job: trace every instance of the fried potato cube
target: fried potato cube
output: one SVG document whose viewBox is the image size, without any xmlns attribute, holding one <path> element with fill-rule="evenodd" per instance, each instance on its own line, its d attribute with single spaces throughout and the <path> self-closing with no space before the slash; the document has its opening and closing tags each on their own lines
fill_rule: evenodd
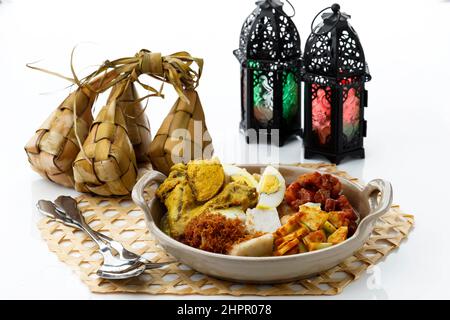
<svg viewBox="0 0 450 320">
<path fill-rule="evenodd" d="M 296 238 L 289 236 L 293 234 L 292 233 L 284 237 L 277 238 L 274 240 L 274 244 L 275 248 L 277 248 L 281 247 L 286 243 Z"/>
<path fill-rule="evenodd" d="M 275 250 L 274 255 L 278 256 L 282 256 L 295 247 L 297 247 L 300 242 L 300 240 L 296 239 L 294 239 L 290 241 L 277 248 L 277 250 Z"/>
<path fill-rule="evenodd" d="M 342 226 L 346 226 L 349 224 L 349 220 L 347 219 L 346 214 L 342 211 L 332 211 L 328 213 L 329 215 L 328 221 L 335 227 L 338 228 Z"/>
<path fill-rule="evenodd" d="M 337 228 L 332 225 L 329 221 L 326 221 L 323 225 L 322 227 L 325 232 L 329 235 L 333 234 L 337 229 Z"/>
<path fill-rule="evenodd" d="M 225 174 L 222 166 L 218 160 L 196 160 L 188 162 L 187 166 L 187 178 L 197 201 L 203 202 L 208 200 L 215 196 L 220 191 L 225 180 Z"/>
<path fill-rule="evenodd" d="M 275 231 L 275 237 L 283 237 L 300 228 L 300 223 L 299 225 L 298 221 L 299 218 L 298 213 L 288 219 L 287 222 Z"/>
<path fill-rule="evenodd" d="M 325 242 L 326 240 L 326 236 L 324 231 L 323 230 L 319 230 L 310 233 L 304 237 L 303 236 L 303 241 L 306 246 L 308 247 L 308 243 L 321 242 Z"/>
<path fill-rule="evenodd" d="M 283 225 L 287 223 L 288 221 L 292 216 L 292 214 L 290 215 L 282 215 L 280 219 L 281 224 Z M 279 213 L 280 214 L 279 206 L 277 209 Z"/>
<path fill-rule="evenodd" d="M 335 244 L 342 242 L 347 239 L 348 229 L 348 227 L 347 226 L 343 226 L 339 228 L 333 233 L 329 236 L 327 241 L 330 243 Z"/>
<path fill-rule="evenodd" d="M 307 246 L 309 251 L 313 251 L 323 249 L 329 247 L 333 245 L 332 243 L 325 243 L 313 242 L 309 242 Z"/>
<path fill-rule="evenodd" d="M 309 233 L 309 230 L 306 228 L 302 226 L 300 228 L 289 234 L 283 237 L 275 239 L 275 246 L 279 246 L 286 242 L 288 242 L 294 239 L 303 237 Z"/>
<path fill-rule="evenodd" d="M 299 216 L 299 220 L 304 224 L 312 231 L 316 231 L 321 228 L 322 225 L 327 221 L 328 217 L 328 213 L 324 211 L 321 210 L 319 206 L 309 206 L 301 205 L 300 207 Z"/>
<path fill-rule="evenodd" d="M 292 249 L 285 253 L 285 255 L 290 255 L 297 254 L 299 253 L 299 249 L 297 245 L 296 247 L 292 248 Z"/>
<path fill-rule="evenodd" d="M 301 238 L 308 234 L 309 232 L 309 231 L 306 227 L 302 226 L 291 234 L 294 236 L 292 237 L 297 238 Z"/>
</svg>

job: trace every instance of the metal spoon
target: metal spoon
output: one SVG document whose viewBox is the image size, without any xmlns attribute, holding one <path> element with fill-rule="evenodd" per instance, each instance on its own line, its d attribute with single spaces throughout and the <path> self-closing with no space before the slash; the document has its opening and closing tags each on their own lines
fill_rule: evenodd
<svg viewBox="0 0 450 320">
<path fill-rule="evenodd" d="M 104 258 L 103 264 L 97 272 L 100 277 L 110 279 L 123 279 L 136 276 L 148 269 L 158 268 L 173 262 L 161 263 L 152 263 L 140 256 L 128 251 L 128 255 L 121 250 L 123 247 L 118 241 L 114 246 L 121 257 L 114 256 L 111 247 L 114 247 L 109 242 L 110 238 L 89 228 L 91 232 L 88 232 L 80 222 L 85 220 L 79 212 L 81 219 L 77 217 L 74 211 L 70 216 L 63 211 L 59 209 L 56 205 L 49 201 L 43 200 L 39 200 L 37 207 L 41 213 L 54 219 L 57 221 L 67 225 L 84 231 L 97 243 Z M 62 200 L 59 204 L 70 204 L 69 199 L 59 199 Z M 139 257 L 137 259 L 125 258 L 125 256 L 129 256 L 129 252 L 133 256 Z M 73 220 L 72 217 L 77 218 L 77 220 Z"/>
<path fill-rule="evenodd" d="M 45 211 L 51 213 L 59 218 L 63 223 L 68 222 L 71 226 L 75 226 L 88 234 L 95 243 L 97 244 L 104 259 L 103 264 L 99 269 L 111 272 L 118 272 L 125 271 L 129 270 L 130 266 L 134 264 L 136 260 L 127 260 L 121 259 L 117 257 L 113 254 L 112 249 L 89 227 L 85 228 L 79 221 L 71 220 L 61 217 L 61 213 L 57 211 L 53 203 L 44 200 L 38 202 L 38 208 L 41 212 L 44 211 L 44 205 L 45 207 Z"/>
<path fill-rule="evenodd" d="M 157 268 L 174 262 L 176 261 L 172 261 L 161 263 L 154 263 L 139 255 L 126 249 L 122 244 L 96 231 L 91 230 L 96 233 L 112 248 L 117 251 L 117 252 L 122 259 L 127 260 L 139 261 L 146 265 L 146 269 Z M 74 216 L 79 218 L 84 221 L 84 217 L 78 208 L 77 202 L 74 198 L 67 196 L 60 196 L 55 200 L 56 208 L 60 213 L 70 217 Z"/>
</svg>

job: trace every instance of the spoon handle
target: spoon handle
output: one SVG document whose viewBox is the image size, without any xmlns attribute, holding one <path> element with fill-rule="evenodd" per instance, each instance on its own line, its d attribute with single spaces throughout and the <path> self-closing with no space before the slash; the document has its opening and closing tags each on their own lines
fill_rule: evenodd
<svg viewBox="0 0 450 320">
<path fill-rule="evenodd" d="M 48 200 L 44 200 L 42 199 L 38 201 L 37 206 L 38 211 L 42 214 L 63 224 L 68 226 L 78 228 L 79 230 L 79 225 L 69 218 L 65 213 L 58 211 L 54 203 Z"/>
<path fill-rule="evenodd" d="M 60 208 L 64 212 L 75 222 L 79 224 L 80 229 L 86 232 L 99 247 L 101 251 L 110 251 L 110 246 L 106 245 L 96 232 L 87 224 L 81 212 L 78 208 L 77 201 L 73 198 L 69 196 L 59 196 L 55 201 L 56 206 Z"/>
<path fill-rule="evenodd" d="M 76 200 L 71 197 L 67 196 L 59 196 L 54 202 L 59 209 L 67 215 L 71 219 L 80 224 L 84 226 L 88 224 L 85 221 L 83 216 L 78 208 L 78 205 Z"/>
</svg>

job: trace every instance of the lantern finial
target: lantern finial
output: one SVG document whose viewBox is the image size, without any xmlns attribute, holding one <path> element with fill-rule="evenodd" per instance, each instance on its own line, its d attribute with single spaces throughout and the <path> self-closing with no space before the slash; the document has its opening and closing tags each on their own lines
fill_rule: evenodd
<svg viewBox="0 0 450 320">
<path fill-rule="evenodd" d="M 270 7 L 275 8 L 284 6 L 283 5 L 283 3 L 281 1 L 277 0 L 260 0 L 256 2 L 256 6 L 257 5 L 265 9 Z"/>
<path fill-rule="evenodd" d="M 340 10 L 340 5 L 336 3 L 334 3 L 331 7 L 331 9 L 335 14 L 339 12 Z"/>
</svg>

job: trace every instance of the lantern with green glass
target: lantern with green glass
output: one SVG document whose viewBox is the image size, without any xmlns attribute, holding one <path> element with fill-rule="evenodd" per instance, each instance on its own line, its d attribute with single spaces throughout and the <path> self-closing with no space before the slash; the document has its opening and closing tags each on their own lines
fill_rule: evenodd
<svg viewBox="0 0 450 320">
<path fill-rule="evenodd" d="M 301 135 L 300 88 L 301 52 L 300 38 L 297 30 L 291 19 L 283 10 L 283 3 L 278 0 L 264 0 L 256 3 L 257 7 L 245 21 L 241 31 L 239 48 L 233 52 L 241 64 L 241 120 L 240 127 L 246 134 L 246 142 L 258 142 L 265 141 L 275 144 L 283 145 L 289 137 Z"/>
</svg>

